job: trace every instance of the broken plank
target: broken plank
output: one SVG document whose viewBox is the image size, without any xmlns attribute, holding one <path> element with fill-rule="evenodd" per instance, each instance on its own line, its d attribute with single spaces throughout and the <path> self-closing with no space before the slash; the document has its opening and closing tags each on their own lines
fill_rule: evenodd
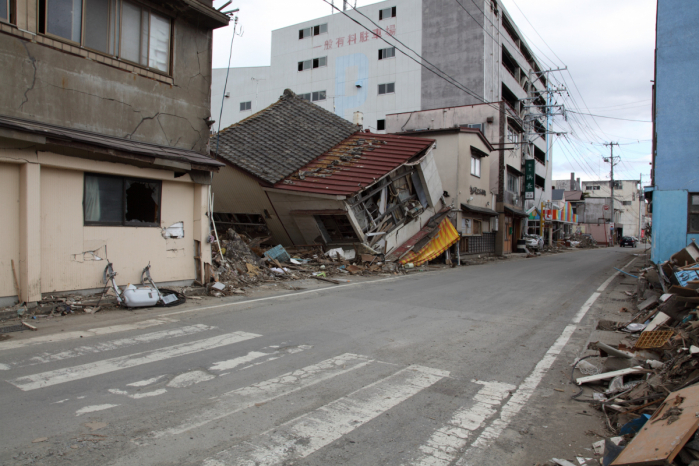
<svg viewBox="0 0 699 466">
<path fill-rule="evenodd" d="M 34 326 L 32 325 L 27 323 L 27 322 L 21 321 L 22 325 L 30 330 L 35 331 L 39 330 Z"/>
<path fill-rule="evenodd" d="M 319 276 L 313 276 L 313 278 L 314 278 L 321 281 L 329 282 L 335 284 L 342 284 L 339 281 L 323 277 Z"/>
<path fill-rule="evenodd" d="M 647 371 L 641 366 L 635 366 L 635 367 L 608 372 L 600 374 L 582 377 L 576 379 L 576 383 L 579 385 L 586 383 L 603 380 L 610 379 L 618 376 L 639 373 L 643 373 Z"/>
<path fill-rule="evenodd" d="M 643 332 L 651 331 L 665 324 L 670 320 L 670 316 L 662 312 L 658 312 L 651 322 L 647 325 Z"/>
</svg>

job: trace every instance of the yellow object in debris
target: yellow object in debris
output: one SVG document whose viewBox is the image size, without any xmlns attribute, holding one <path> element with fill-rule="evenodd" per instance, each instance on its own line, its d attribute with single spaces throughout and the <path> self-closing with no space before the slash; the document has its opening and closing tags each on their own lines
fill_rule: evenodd
<svg viewBox="0 0 699 466">
<path fill-rule="evenodd" d="M 459 240 L 459 234 L 448 218 L 443 219 L 438 228 L 438 233 L 417 253 L 411 251 L 400 260 L 400 264 L 406 264 L 412 262 L 415 266 L 419 266 L 430 260 L 434 259 L 445 251 Z"/>
</svg>

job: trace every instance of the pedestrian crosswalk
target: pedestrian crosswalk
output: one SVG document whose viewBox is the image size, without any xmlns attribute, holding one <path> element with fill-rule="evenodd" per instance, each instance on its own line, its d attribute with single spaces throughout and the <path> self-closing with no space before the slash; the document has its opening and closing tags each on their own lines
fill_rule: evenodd
<svg viewBox="0 0 699 466">
<path fill-rule="evenodd" d="M 242 330 L 226 332 L 214 326 L 181 324 L 175 321 L 157 323 L 171 327 L 153 331 L 146 325 L 135 329 L 139 335 L 92 342 L 60 351 L 44 347 L 40 354 L 15 362 L 7 361 L 8 370 L 0 372 L 7 383 L 3 390 L 18 389 L 27 396 L 40 389 L 41 397 L 76 419 L 110 416 L 137 405 L 136 412 L 148 413 L 163 405 L 160 400 L 184 400 L 194 406 L 184 418 L 173 415 L 130 442 L 131 449 L 113 464 L 160 464 L 158 451 L 176 451 L 182 439 L 238 423 L 246 410 L 271 406 L 265 414 L 279 419 L 271 428 L 262 424 L 245 432 L 244 438 L 222 438 L 201 451 L 195 464 L 206 466 L 241 465 L 279 465 L 310 457 L 351 433 L 358 432 L 384 414 L 411 403 L 429 410 L 421 396 L 452 376 L 447 370 L 419 365 L 396 365 L 361 354 L 347 353 L 317 357 L 314 345 L 267 341 L 263 335 Z M 463 381 L 465 396 L 461 407 L 450 413 L 439 413 L 439 423 L 428 431 L 419 430 L 420 441 L 404 449 L 393 464 L 409 466 L 447 466 L 454 463 L 500 410 L 516 386 L 492 381 Z M 321 391 L 330 384 L 335 389 L 304 408 L 296 408 L 288 399 Z M 83 384 L 90 378 L 97 393 L 61 400 L 77 382 Z M 187 396 L 201 387 L 209 387 L 213 393 L 204 400 L 191 401 Z M 120 381 L 117 386 L 100 386 L 100 376 L 119 372 L 120 378 L 108 378 L 110 384 Z M 262 365 L 280 370 L 271 377 L 258 377 L 268 369 L 258 370 Z M 118 332 L 113 327 L 108 331 L 92 330 L 91 336 L 107 335 Z M 179 368 L 176 372 L 163 370 L 165 360 Z M 0 358 L 7 349 L 17 349 L 23 345 L 4 347 L 0 341 Z M 186 361 L 193 355 L 197 361 L 190 368 Z M 253 383 L 238 384 L 244 378 Z M 225 390 L 230 382 L 236 386 Z"/>
</svg>

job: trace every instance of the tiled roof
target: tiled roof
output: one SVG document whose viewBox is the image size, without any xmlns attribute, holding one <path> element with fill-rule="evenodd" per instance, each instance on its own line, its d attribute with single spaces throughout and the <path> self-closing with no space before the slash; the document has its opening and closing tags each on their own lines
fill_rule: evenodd
<svg viewBox="0 0 699 466">
<path fill-rule="evenodd" d="M 218 155 L 231 163 L 272 184 L 276 183 L 318 157 L 360 129 L 361 128 L 317 105 L 299 98 L 291 91 L 287 89 L 277 102 L 249 117 L 220 131 Z M 211 142 L 212 150 L 216 150 L 216 135 Z"/>
<path fill-rule="evenodd" d="M 276 184 L 275 188 L 302 192 L 349 196 L 371 185 L 391 171 L 425 151 L 434 143 L 433 139 L 387 134 L 377 134 L 362 132 L 354 134 L 319 157 Z"/>
</svg>

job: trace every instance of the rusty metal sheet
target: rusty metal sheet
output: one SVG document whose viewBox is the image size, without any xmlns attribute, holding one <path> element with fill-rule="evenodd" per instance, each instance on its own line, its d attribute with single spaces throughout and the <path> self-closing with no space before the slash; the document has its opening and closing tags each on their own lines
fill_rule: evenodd
<svg viewBox="0 0 699 466">
<path fill-rule="evenodd" d="M 638 434 L 613 462 L 611 466 L 639 466 L 666 465 L 671 463 L 694 433 L 699 425 L 699 386 L 695 385 L 670 394 Z"/>
</svg>

